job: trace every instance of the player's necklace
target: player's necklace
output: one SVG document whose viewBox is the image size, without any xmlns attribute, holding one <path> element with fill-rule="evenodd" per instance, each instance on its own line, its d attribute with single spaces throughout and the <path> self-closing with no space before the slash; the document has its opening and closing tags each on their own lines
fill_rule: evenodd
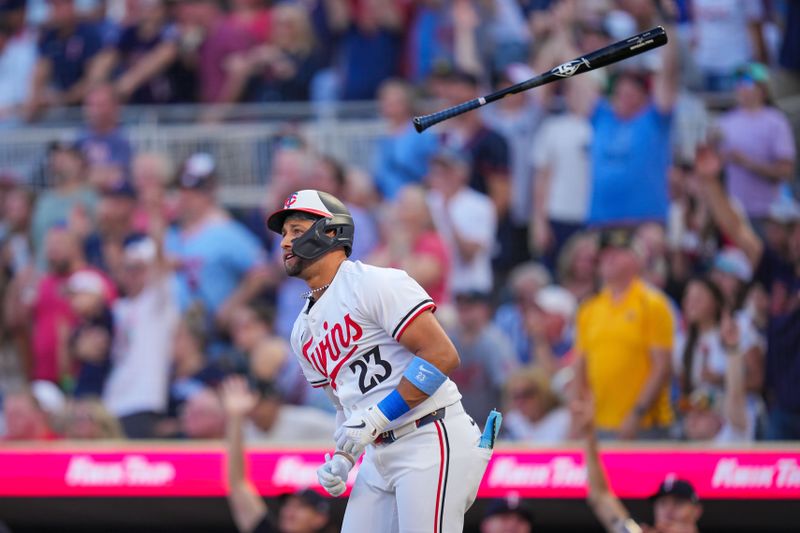
<svg viewBox="0 0 800 533">
<path fill-rule="evenodd" d="M 330 283 L 329 283 L 314 289 L 310 290 L 302 294 L 303 299 L 308 299 L 312 297 L 313 297 L 313 295 L 326 289 L 330 286 Z"/>
</svg>

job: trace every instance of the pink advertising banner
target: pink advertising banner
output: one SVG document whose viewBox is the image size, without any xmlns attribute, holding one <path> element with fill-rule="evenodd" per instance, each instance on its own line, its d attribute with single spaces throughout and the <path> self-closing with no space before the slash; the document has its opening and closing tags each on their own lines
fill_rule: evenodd
<svg viewBox="0 0 800 533">
<path fill-rule="evenodd" d="M 91 496 L 118 497 L 218 497 L 225 495 L 224 453 L 219 447 L 89 447 L 81 448 L 57 446 L 36 448 L 6 447 L 0 450 L 0 497 L 68 497 Z M 609 449 L 602 455 L 612 487 L 623 498 L 647 498 L 666 476 L 690 479 L 703 499 L 800 499 L 800 449 L 709 450 L 687 449 Z M 494 497 L 514 493 L 521 497 L 550 498 L 585 498 L 585 473 L 581 451 L 574 449 L 559 450 L 497 449 L 480 486 L 479 497 Z M 327 449 L 280 449 L 255 449 L 248 454 L 249 473 L 257 489 L 265 496 L 275 496 L 304 487 L 317 487 L 316 471 Z M 348 480 L 351 486 L 356 474 L 355 469 Z"/>
</svg>

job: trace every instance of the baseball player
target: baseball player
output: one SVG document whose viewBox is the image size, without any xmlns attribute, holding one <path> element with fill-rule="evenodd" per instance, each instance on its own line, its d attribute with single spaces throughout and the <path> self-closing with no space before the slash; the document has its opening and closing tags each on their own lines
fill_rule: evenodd
<svg viewBox="0 0 800 533">
<path fill-rule="evenodd" d="M 320 483 L 333 497 L 345 492 L 348 473 L 363 452 L 364 456 L 343 520 L 342 532 L 461 533 L 465 514 L 473 501 L 490 457 L 499 421 L 491 418 L 485 436 L 463 409 L 457 387 L 447 376 L 459 363 L 457 352 L 433 315 L 435 304 L 426 292 L 403 271 L 348 261 L 354 237 L 354 224 L 346 206 L 329 193 L 303 189 L 289 196 L 283 207 L 268 218 L 268 228 L 281 234 L 285 272 L 308 283 L 307 302 L 295 323 L 291 337 L 292 345 L 310 385 L 324 388 L 337 410 L 336 450 L 317 471 Z"/>
</svg>

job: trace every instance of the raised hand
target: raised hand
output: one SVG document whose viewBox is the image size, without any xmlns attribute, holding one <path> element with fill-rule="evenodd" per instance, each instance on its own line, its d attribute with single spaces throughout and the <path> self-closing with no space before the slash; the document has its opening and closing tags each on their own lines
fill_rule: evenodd
<svg viewBox="0 0 800 533">
<path fill-rule="evenodd" d="M 722 161 L 716 149 L 708 145 L 697 147 L 695 162 L 695 172 L 702 182 L 711 182 L 718 179 L 722 170 Z"/>
<path fill-rule="evenodd" d="M 242 418 L 247 416 L 254 408 L 257 402 L 257 397 L 249 388 L 247 381 L 242 376 L 231 376 L 224 381 L 221 386 L 221 398 L 226 414 L 230 417 L 237 417 Z"/>
</svg>

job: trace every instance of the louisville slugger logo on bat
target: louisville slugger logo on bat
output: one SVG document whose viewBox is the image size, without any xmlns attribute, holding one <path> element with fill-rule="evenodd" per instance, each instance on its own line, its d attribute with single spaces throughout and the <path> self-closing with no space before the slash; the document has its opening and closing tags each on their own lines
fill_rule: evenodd
<svg viewBox="0 0 800 533">
<path fill-rule="evenodd" d="M 592 69 L 589 61 L 584 58 L 579 58 L 560 65 L 552 69 L 551 72 L 557 76 L 562 77 L 569 77 L 573 75 L 577 72 L 581 65 L 585 65 L 587 69 Z"/>
</svg>

